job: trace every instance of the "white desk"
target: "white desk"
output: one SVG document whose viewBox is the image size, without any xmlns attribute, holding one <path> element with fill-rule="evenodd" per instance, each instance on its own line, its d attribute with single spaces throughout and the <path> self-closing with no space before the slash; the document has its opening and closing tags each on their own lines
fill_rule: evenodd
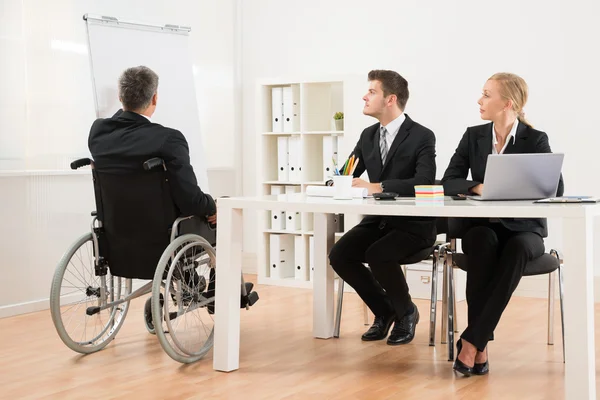
<svg viewBox="0 0 600 400">
<path fill-rule="evenodd" d="M 334 242 L 333 214 L 394 215 L 444 217 L 559 218 L 563 220 L 563 249 L 565 264 L 565 372 L 566 399 L 596 399 L 595 367 L 593 273 L 593 217 L 600 214 L 600 205 L 560 204 L 534 204 L 530 201 L 496 202 L 454 201 L 447 198 L 444 204 L 418 203 L 412 199 L 393 201 L 376 201 L 372 199 L 336 200 L 329 198 L 307 197 L 303 194 L 284 195 L 238 198 L 221 198 L 218 202 L 218 242 L 214 358 L 214 369 L 222 371 L 232 371 L 239 368 L 240 314 L 239 305 L 243 222 L 242 209 L 265 210 L 273 209 L 314 213 L 314 272 L 313 335 L 318 338 L 331 338 L 333 333 L 334 307 L 334 287 L 333 272 L 328 263 L 328 253 Z"/>
</svg>

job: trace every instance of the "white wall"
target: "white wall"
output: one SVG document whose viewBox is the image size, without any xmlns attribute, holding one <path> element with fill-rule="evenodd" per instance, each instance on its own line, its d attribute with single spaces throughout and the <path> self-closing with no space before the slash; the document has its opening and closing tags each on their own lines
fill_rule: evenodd
<svg viewBox="0 0 600 400">
<path fill-rule="evenodd" d="M 236 19 L 237 1 L 182 0 L 176 3 L 159 0 L 98 1 L 86 0 L 58 0 L 50 2 L 31 0 L 0 0 L 0 159 L 0 222 L 0 316 L 12 313 L 8 308 L 17 303 L 35 302 L 21 309 L 30 310 L 44 306 L 48 296 L 53 270 L 61 254 L 71 242 L 87 229 L 90 220 L 89 212 L 94 208 L 90 176 L 69 175 L 56 177 L 38 176 L 3 177 L 1 171 L 9 169 L 65 169 L 72 157 L 87 156 L 87 136 L 95 115 L 94 110 L 85 24 L 81 15 L 89 13 L 159 24 L 169 23 L 191 26 L 190 49 L 195 74 L 201 131 L 210 175 L 219 176 L 239 166 L 241 147 L 239 133 L 239 78 L 235 74 L 238 63 Z M 231 193 L 231 187 L 220 185 L 218 191 Z"/>
<path fill-rule="evenodd" d="M 476 102 L 486 79 L 495 72 L 506 71 L 517 73 L 526 79 L 530 88 L 530 99 L 525 109 L 527 117 L 536 127 L 548 133 L 553 151 L 566 153 L 564 172 L 567 194 L 583 194 L 600 195 L 600 185 L 596 173 L 600 138 L 594 123 L 599 103 L 600 81 L 596 79 L 600 66 L 596 50 L 600 29 L 595 21 L 600 14 L 600 2 L 592 0 L 560 0 L 540 1 L 506 0 L 500 3 L 474 0 L 456 1 L 436 0 L 428 2 L 383 0 L 370 2 L 341 0 L 309 0 L 301 1 L 262 0 L 243 3 L 243 133 L 244 145 L 243 182 L 245 195 L 255 194 L 256 190 L 254 149 L 256 142 L 254 101 L 256 80 L 281 76 L 358 73 L 366 76 L 369 70 L 380 68 L 396 70 L 409 81 L 410 98 L 406 110 L 412 118 L 433 130 L 437 137 L 437 177 L 441 178 L 452 154 L 467 126 L 481 123 Z M 246 252 L 254 252 L 256 235 L 254 215 L 247 215 L 244 242 Z M 550 220 L 552 233 L 546 242 L 547 247 L 561 246 L 560 224 Z M 356 92 L 356 101 L 361 102 L 362 92 Z"/>
</svg>

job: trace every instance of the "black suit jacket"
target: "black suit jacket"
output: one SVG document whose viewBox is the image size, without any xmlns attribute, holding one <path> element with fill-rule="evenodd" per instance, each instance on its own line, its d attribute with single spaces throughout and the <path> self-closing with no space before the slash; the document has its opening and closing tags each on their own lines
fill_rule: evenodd
<svg viewBox="0 0 600 400">
<path fill-rule="evenodd" d="M 445 195 L 469 194 L 470 189 L 483 182 L 485 174 L 488 155 L 492 154 L 492 123 L 467 128 L 451 160 L 442 180 Z M 532 128 L 519 121 L 515 138 L 511 138 L 503 154 L 532 153 L 551 153 L 547 134 Z M 547 226 L 546 219 L 516 219 L 501 219 L 500 222 L 508 229 L 517 232 L 534 232 L 539 234 L 543 237 L 547 237 Z M 561 175 L 556 196 L 562 196 L 564 191 L 564 183 Z M 473 180 L 466 180 L 470 169 Z"/>
<path fill-rule="evenodd" d="M 181 216 L 195 215 L 201 217 L 209 216 L 215 214 L 216 210 L 215 202 L 211 196 L 202 192 L 198 185 L 197 180 L 190 162 L 188 143 L 181 132 L 152 122 L 143 116 L 133 112 L 119 110 L 112 118 L 98 119 L 92 125 L 88 141 L 89 150 L 95 162 L 96 168 L 101 171 L 115 173 L 125 173 L 129 171 L 141 171 L 143 162 L 154 157 L 161 157 L 165 162 L 172 196 Z"/>
<path fill-rule="evenodd" d="M 415 193 L 414 186 L 434 184 L 436 171 L 435 156 L 435 136 L 432 131 L 413 121 L 407 114 L 406 118 L 401 126 L 388 152 L 385 164 L 382 166 L 379 143 L 380 137 L 380 123 L 376 123 L 363 131 L 357 144 L 352 154 L 359 159 L 358 163 L 353 175 L 358 178 L 366 170 L 372 183 L 383 183 L 386 192 L 395 192 L 401 196 L 414 197 Z M 368 216 L 360 223 L 371 223 L 375 221 L 379 221 L 404 230 L 425 238 L 435 238 L 435 219 L 419 217 L 390 217 Z"/>
</svg>

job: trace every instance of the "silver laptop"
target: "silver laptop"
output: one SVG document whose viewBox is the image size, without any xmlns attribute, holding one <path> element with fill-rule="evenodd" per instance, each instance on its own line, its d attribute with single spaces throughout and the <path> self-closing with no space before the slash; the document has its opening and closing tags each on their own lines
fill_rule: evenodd
<svg viewBox="0 0 600 400">
<path fill-rule="evenodd" d="M 484 185 L 482 196 L 467 196 L 473 200 L 537 200 L 556 196 L 564 155 L 560 153 L 537 153 L 533 154 L 492 154 L 488 156 L 483 185 Z"/>
</svg>

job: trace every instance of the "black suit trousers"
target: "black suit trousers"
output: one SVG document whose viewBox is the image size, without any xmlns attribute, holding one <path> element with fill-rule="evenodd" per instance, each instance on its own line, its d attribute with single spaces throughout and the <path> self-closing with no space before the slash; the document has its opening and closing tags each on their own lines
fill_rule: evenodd
<svg viewBox="0 0 600 400">
<path fill-rule="evenodd" d="M 471 228 L 466 232 L 462 241 L 463 252 L 468 255 L 467 268 L 467 283 L 466 292 L 468 307 L 468 326 L 461 336 L 465 340 L 475 345 L 479 351 L 484 351 L 513 293 L 521 279 L 528 262 L 543 255 L 545 250 L 543 240 L 539 234 L 530 232 L 517 232 L 511 231 L 501 224 L 480 220 L 479 225 Z"/>
<path fill-rule="evenodd" d="M 423 238 L 408 232 L 400 228 L 390 227 L 377 221 L 363 222 L 348 232 L 334 245 L 329 255 L 331 266 L 342 279 L 355 289 L 358 294 L 376 316 L 388 316 L 394 314 L 399 318 L 403 317 L 410 308 L 411 302 L 408 286 L 400 265 L 399 261 L 427 247 L 433 246 L 434 238 Z M 363 264 L 368 263 L 370 270 Z"/>
</svg>

